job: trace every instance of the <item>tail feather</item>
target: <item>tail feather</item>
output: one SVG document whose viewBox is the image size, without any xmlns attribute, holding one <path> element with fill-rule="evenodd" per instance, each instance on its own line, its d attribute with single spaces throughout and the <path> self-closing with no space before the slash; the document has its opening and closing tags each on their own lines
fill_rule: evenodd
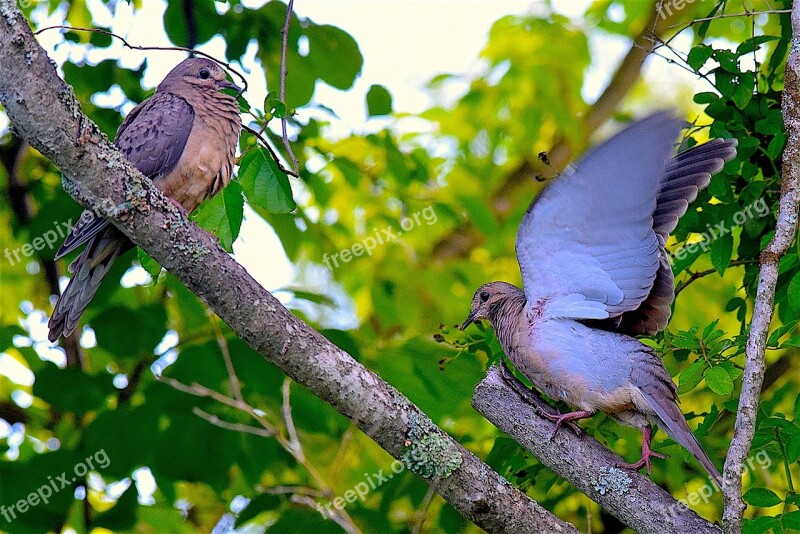
<svg viewBox="0 0 800 534">
<path fill-rule="evenodd" d="M 60 336 L 66 337 L 72 334 L 78 324 L 80 318 L 96 293 L 117 257 L 133 246 L 126 237 L 113 227 L 108 227 L 91 239 L 84 250 L 69 267 L 69 271 L 74 273 L 66 288 L 56 303 L 53 313 L 48 323 L 49 331 L 48 337 L 51 342 L 55 342 Z"/>
<path fill-rule="evenodd" d="M 716 467 L 705 452 L 689 427 L 677 404 L 676 388 L 660 361 L 639 368 L 632 374 L 632 383 L 648 404 L 657 423 L 670 437 L 689 451 L 705 469 L 720 488 L 722 484 L 722 478 Z"/>
</svg>

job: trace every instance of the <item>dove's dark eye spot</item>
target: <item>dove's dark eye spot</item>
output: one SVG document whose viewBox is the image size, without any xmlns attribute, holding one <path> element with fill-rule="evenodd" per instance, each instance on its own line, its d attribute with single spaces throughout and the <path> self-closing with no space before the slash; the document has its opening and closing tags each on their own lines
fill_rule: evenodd
<svg viewBox="0 0 800 534">
<path fill-rule="evenodd" d="M 199 72 L 199 77 L 202 79 L 208 79 L 210 75 L 210 72 L 206 69 L 201 69 Z"/>
<path fill-rule="evenodd" d="M 480 293 L 480 296 L 481 302 L 487 302 L 490 296 L 489 293 L 486 291 L 484 291 Z"/>
</svg>

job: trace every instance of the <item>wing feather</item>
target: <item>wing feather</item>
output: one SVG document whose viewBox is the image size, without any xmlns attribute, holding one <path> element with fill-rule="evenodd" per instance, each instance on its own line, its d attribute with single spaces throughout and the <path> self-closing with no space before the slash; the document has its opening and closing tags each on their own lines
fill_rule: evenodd
<svg viewBox="0 0 800 534">
<path fill-rule="evenodd" d="M 652 289 L 659 266 L 660 242 L 653 228 L 653 219 L 660 182 L 680 129 L 680 122 L 669 113 L 661 112 L 635 123 L 593 150 L 576 166 L 575 171 L 556 180 L 546 188 L 528 210 L 520 226 L 516 246 L 528 302 L 543 304 L 548 315 L 581 319 L 608 319 L 638 308 Z"/>
<path fill-rule="evenodd" d="M 157 92 L 134 108 L 124 120 L 117 132 L 115 144 L 139 171 L 154 181 L 166 175 L 174 169 L 180 159 L 185 147 L 194 122 L 194 111 L 185 99 L 172 93 L 161 93 Z M 82 214 L 78 223 L 73 227 L 56 254 L 55 259 L 59 259 L 87 242 L 110 224 L 108 221 L 87 210 Z"/>
</svg>

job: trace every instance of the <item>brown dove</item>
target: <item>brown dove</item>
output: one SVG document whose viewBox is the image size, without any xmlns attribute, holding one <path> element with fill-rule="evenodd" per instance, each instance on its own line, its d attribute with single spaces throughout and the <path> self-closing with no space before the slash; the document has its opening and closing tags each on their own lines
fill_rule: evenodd
<svg viewBox="0 0 800 534">
<path fill-rule="evenodd" d="M 682 124 L 669 113 L 661 112 L 637 122 L 590 152 L 578 165 L 549 184 L 528 209 L 517 233 L 516 248 L 525 290 L 504 282 L 493 282 L 478 288 L 472 300 L 471 311 L 462 328 L 479 319 L 489 319 L 505 352 L 515 367 L 542 391 L 577 408 L 575 412 L 551 416 L 557 428 L 600 411 L 643 432 L 642 457 L 638 462 L 619 466 L 650 471 L 650 457 L 663 457 L 650 449 L 652 421 L 662 428 L 678 443 L 687 448 L 719 485 L 720 474 L 689 428 L 677 404 L 677 389 L 654 350 L 633 337 L 639 335 L 652 335 L 666 327 L 674 298 L 673 275 L 664 242 L 697 194 L 736 152 L 736 140 L 717 139 L 669 158 Z"/>
<path fill-rule="evenodd" d="M 204 200 L 220 191 L 230 181 L 241 124 L 237 98 L 220 91 L 231 88 L 241 94 L 242 90 L 227 79 L 225 71 L 214 61 L 203 58 L 191 58 L 183 61 L 170 71 L 153 94 L 130 112 L 117 131 L 115 144 L 139 171 L 146 176 L 177 205 L 189 213 Z M 58 300 L 49 323 L 49 339 L 54 342 L 61 335 L 68 336 L 74 331 L 81 316 L 117 257 L 134 246 L 123 234 L 107 221 L 86 209 L 56 254 L 57 260 L 86 242 L 86 247 L 68 268 L 74 275 Z"/>
</svg>

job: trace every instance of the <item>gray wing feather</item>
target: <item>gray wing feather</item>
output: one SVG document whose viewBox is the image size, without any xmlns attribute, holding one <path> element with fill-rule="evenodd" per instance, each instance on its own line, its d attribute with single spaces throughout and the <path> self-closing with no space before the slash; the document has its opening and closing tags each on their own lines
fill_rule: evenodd
<svg viewBox="0 0 800 534">
<path fill-rule="evenodd" d="M 690 203 L 695 200 L 699 192 L 709 184 L 712 176 L 723 168 L 724 164 L 736 156 L 736 147 L 738 143 L 736 139 L 716 139 L 694 147 L 679 154 L 669 162 L 662 177 L 653 218 L 653 227 L 660 237 L 660 265 L 650 294 L 640 307 L 632 311 L 624 313 L 619 323 L 607 325 L 613 330 L 633 335 L 653 335 L 665 328 L 671 315 L 671 306 L 674 299 L 673 275 L 665 245 L 671 231 L 675 229 L 680 217 L 685 214 Z"/>
<path fill-rule="evenodd" d="M 573 173 L 560 177 L 544 190 L 528 210 L 520 226 L 516 246 L 527 298 L 530 303 L 547 302 L 546 314 L 581 319 L 606 319 L 636 309 L 650 294 L 660 263 L 660 242 L 653 228 L 653 219 L 660 182 L 680 129 L 680 122 L 669 113 L 663 111 L 634 124 L 602 144 L 585 156 Z"/>
<path fill-rule="evenodd" d="M 170 93 L 156 93 L 132 110 L 120 126 L 114 143 L 139 171 L 154 181 L 168 174 L 173 170 L 179 161 L 185 147 L 194 122 L 194 110 L 184 98 Z M 88 241 L 110 224 L 87 209 L 81 216 L 81 220 L 73 227 L 56 254 L 55 259 L 59 259 Z"/>
</svg>

